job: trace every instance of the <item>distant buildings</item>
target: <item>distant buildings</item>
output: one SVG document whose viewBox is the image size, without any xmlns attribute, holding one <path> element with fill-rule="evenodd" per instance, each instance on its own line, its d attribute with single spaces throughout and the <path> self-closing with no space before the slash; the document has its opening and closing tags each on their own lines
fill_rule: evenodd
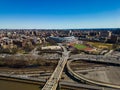
<svg viewBox="0 0 120 90">
<path fill-rule="evenodd" d="M 56 42 L 56 43 L 69 42 L 73 42 L 77 40 L 74 36 L 66 37 L 54 37 L 52 36 L 47 39 L 52 40 Z"/>
<path fill-rule="evenodd" d="M 114 35 L 114 34 L 110 36 L 112 37 L 108 39 L 108 43 L 120 43 L 120 37 L 118 35 Z"/>
<path fill-rule="evenodd" d="M 106 30 L 100 32 L 100 37 L 105 37 L 110 38 L 112 34 L 112 32 L 110 31 L 106 31 L 108 30 L 104 31 Z"/>
<path fill-rule="evenodd" d="M 34 45 L 38 44 L 37 45 L 41 44 L 46 43 L 46 40 L 52 42 L 58 43 L 65 42 L 76 42 L 77 40 L 78 39 L 84 41 L 93 41 L 100 42 L 115 43 L 120 44 L 120 29 L 63 29 L 59 30 L 55 29 L 48 30 L 40 29 L 10 29 L 12 30 L 8 29 L 1 29 L 0 32 L 0 48 L 14 48 L 19 47 L 23 48 L 26 44 L 29 44 L 30 46 Z"/>
</svg>

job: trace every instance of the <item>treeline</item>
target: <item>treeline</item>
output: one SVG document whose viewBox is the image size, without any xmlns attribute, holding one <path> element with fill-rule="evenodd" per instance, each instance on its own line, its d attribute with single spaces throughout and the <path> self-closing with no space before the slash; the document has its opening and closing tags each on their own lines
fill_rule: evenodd
<svg viewBox="0 0 120 90">
<path fill-rule="evenodd" d="M 51 60 L 45 60 L 44 58 L 36 57 L 28 55 L 29 56 L 8 56 L 4 58 L 0 57 L 0 66 L 3 67 L 19 68 L 33 67 L 42 66 L 50 66 L 52 64 L 54 66 L 57 64 L 54 62 L 49 61 Z"/>
<path fill-rule="evenodd" d="M 5 48 L 0 48 L 0 54 L 4 54 L 2 53 L 9 54 L 17 54 L 15 53 L 19 50 L 17 48 L 13 48 L 11 49 L 7 48 L 3 49 Z"/>
<path fill-rule="evenodd" d="M 119 35 L 120 35 L 120 29 L 115 29 L 117 30 L 113 30 L 113 33 Z"/>
</svg>

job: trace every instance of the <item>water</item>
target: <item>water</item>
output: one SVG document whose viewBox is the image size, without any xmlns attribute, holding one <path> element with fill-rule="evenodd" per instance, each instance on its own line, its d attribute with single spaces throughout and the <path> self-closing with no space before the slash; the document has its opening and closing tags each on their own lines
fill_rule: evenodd
<svg viewBox="0 0 120 90">
<path fill-rule="evenodd" d="M 39 85 L 30 84 L 18 82 L 10 81 L 4 80 L 0 80 L 0 90 L 41 90 L 39 87 Z"/>
</svg>

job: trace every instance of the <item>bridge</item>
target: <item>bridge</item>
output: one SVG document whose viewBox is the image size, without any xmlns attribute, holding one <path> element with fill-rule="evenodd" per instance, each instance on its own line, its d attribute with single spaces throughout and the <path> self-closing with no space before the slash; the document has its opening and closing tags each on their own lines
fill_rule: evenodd
<svg viewBox="0 0 120 90">
<path fill-rule="evenodd" d="M 69 58 L 69 53 L 64 46 L 60 45 L 62 48 L 63 49 L 62 56 L 59 61 L 57 66 L 51 76 L 46 83 L 42 89 L 43 90 L 56 90 L 57 87 L 59 83 L 62 85 L 70 86 L 79 87 L 77 88 L 82 87 L 93 88 L 97 88 L 99 90 L 100 88 L 100 90 L 102 89 L 97 86 L 91 87 L 91 84 L 90 86 L 88 85 L 77 84 L 62 82 L 61 84 L 60 80 L 62 73 L 67 62 L 67 68 L 69 73 L 74 77 L 80 80 L 82 80 L 88 83 L 91 83 L 95 85 L 99 85 L 105 87 L 115 88 L 120 89 L 120 86 L 112 85 L 105 83 L 98 82 L 91 80 L 88 79 L 83 76 L 79 75 L 78 75 L 71 69 L 69 65 L 71 62 L 71 60 L 79 60 L 81 59 L 87 61 L 99 62 L 104 63 L 109 63 L 116 64 L 120 65 L 120 58 L 113 57 L 109 56 L 109 57 L 101 55 L 79 55 L 77 58 L 73 57 Z M 45 83 L 45 80 L 33 78 L 26 77 L 21 75 L 15 76 L 17 75 L 7 75 L 7 78 L 8 77 L 26 79 L 34 81 L 44 81 Z M 27 76 L 31 76 L 33 74 L 30 74 Z M 69 62 L 68 59 L 71 59 Z M 38 74 L 37 74 L 35 75 L 40 75 Z M 6 76 L 6 75 L 4 75 L 2 76 Z"/>
<path fill-rule="evenodd" d="M 62 57 L 60 59 L 56 68 L 49 79 L 48 80 L 42 89 L 43 90 L 56 90 L 57 86 L 58 86 L 59 82 L 60 79 L 65 66 L 65 65 L 67 62 L 69 55 L 69 53 L 64 46 L 61 46 L 63 50 L 62 55 Z"/>
<path fill-rule="evenodd" d="M 85 82 L 89 84 L 92 84 L 105 87 L 114 88 L 115 90 L 119 90 L 120 88 L 120 86 L 118 85 L 107 83 L 94 80 L 89 79 L 85 77 L 83 76 L 85 75 L 79 74 L 79 75 L 71 69 L 70 64 L 70 63 L 74 61 L 78 60 L 80 59 L 75 59 L 73 60 L 69 60 L 67 63 L 67 69 L 69 73 L 70 74 L 75 78 L 79 80 L 83 80 L 81 81 Z M 85 59 L 84 58 L 84 60 L 85 60 Z"/>
<path fill-rule="evenodd" d="M 72 59 L 73 58 L 69 58 L 69 53 L 64 46 L 61 46 L 63 50 L 62 55 L 62 57 L 61 57 L 55 70 L 52 74 L 51 76 L 46 83 L 42 89 L 43 90 L 56 90 L 57 87 L 59 83 L 59 81 L 61 77 L 63 70 L 65 66 L 65 64 L 66 64 L 68 59 Z M 79 57 L 81 58 L 75 58 L 72 60 L 77 60 L 81 59 L 87 61 L 99 62 L 103 63 L 107 63 L 116 64 L 120 65 L 120 62 L 117 61 L 120 61 L 113 57 L 109 58 L 111 57 L 107 58 L 109 57 L 100 56 L 92 55 L 93 56 L 87 55 L 83 55 L 81 56 Z M 114 88 L 119 88 L 119 86 L 112 85 L 106 84 L 102 84 L 98 82 L 91 81 L 89 81 L 89 80 L 84 78 L 77 75 L 71 70 L 68 64 L 67 63 L 68 72 L 72 74 L 74 76 L 78 76 L 77 78 L 81 79 L 82 78 L 82 80 L 86 81 L 91 83 L 92 82 L 92 83 L 97 85 L 106 86 Z M 69 61 L 68 63 L 70 63 Z"/>
</svg>

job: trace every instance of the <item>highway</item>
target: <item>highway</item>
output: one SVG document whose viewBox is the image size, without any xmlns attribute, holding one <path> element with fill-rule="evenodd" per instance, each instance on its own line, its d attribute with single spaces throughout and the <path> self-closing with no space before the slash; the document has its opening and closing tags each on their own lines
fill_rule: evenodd
<svg viewBox="0 0 120 90">
<path fill-rule="evenodd" d="M 7 78 L 4 80 L 9 80 L 17 82 L 24 82 L 25 83 L 26 81 L 28 84 L 30 80 L 33 84 L 40 84 L 37 82 L 44 83 L 47 81 L 44 79 L 39 79 L 31 77 L 27 77 L 16 75 L 18 76 L 14 75 L 2 74 L 0 72 L 0 77 L 5 77 L 2 79 Z M 60 81 L 60 85 L 63 86 L 73 88 L 71 87 L 76 88 L 82 88 L 94 90 L 103 90 L 103 87 L 96 86 L 83 84 L 78 83 L 74 83 L 65 81 Z"/>
<path fill-rule="evenodd" d="M 89 80 L 83 77 L 78 75 L 71 70 L 69 66 L 69 61 L 68 61 L 68 64 L 67 61 L 69 57 L 69 53 L 66 49 L 65 47 L 61 46 L 62 47 L 64 52 L 62 52 L 62 57 L 60 59 L 60 61 L 59 61 L 57 66 L 55 70 L 44 86 L 42 89 L 43 90 L 56 90 L 57 87 L 62 74 L 63 69 L 64 69 L 66 62 L 67 64 L 68 72 L 70 72 L 72 76 L 73 74 L 74 78 L 75 76 L 80 79 L 82 78 L 82 80 L 83 80 L 90 83 L 97 85 L 105 86 L 114 88 L 118 88 L 116 89 L 120 88 L 119 86 L 113 85 L 108 84 L 94 81 Z M 77 60 L 81 59 L 83 60 L 92 61 L 106 63 L 119 64 L 120 66 L 120 62 L 119 62 L 120 60 L 114 57 L 110 57 L 104 56 L 100 55 L 102 56 L 94 55 L 81 55 L 80 58 L 75 58 L 72 60 Z"/>
<path fill-rule="evenodd" d="M 120 58 L 111 56 L 106 57 L 108 56 L 104 56 L 100 55 L 102 56 L 94 55 L 79 55 L 77 58 L 75 57 L 68 58 L 71 60 L 78 60 L 91 61 L 104 63 L 108 63 L 120 65 Z"/>
<path fill-rule="evenodd" d="M 60 46 L 63 48 L 62 57 L 60 59 L 56 68 L 49 79 L 48 80 L 42 89 L 43 90 L 56 90 L 57 86 L 58 86 L 59 82 L 60 79 L 65 66 L 65 65 L 67 62 L 69 55 L 69 53 L 64 46 Z"/>
<path fill-rule="evenodd" d="M 120 86 L 118 85 L 107 83 L 102 82 L 94 80 L 89 79 L 85 77 L 84 76 L 84 75 L 79 74 L 79 75 L 71 69 L 70 64 L 72 61 L 75 61 L 75 59 L 73 60 L 69 60 L 67 63 L 67 69 L 68 71 L 73 77 L 78 79 L 79 80 L 83 80 L 85 82 L 97 85 L 105 87 L 113 88 L 118 89 L 120 89 Z"/>
<path fill-rule="evenodd" d="M 84 84 L 78 83 L 65 82 L 60 82 L 60 85 L 65 86 L 73 87 L 78 88 L 80 88 L 92 90 L 104 90 L 104 88 L 102 87 L 91 85 Z"/>
<path fill-rule="evenodd" d="M 61 86 L 63 84 L 67 84 L 65 85 L 69 86 L 71 85 L 80 88 L 78 87 L 82 87 L 82 85 L 78 84 L 75 85 L 74 83 L 74 85 L 70 83 L 66 83 L 62 82 L 61 84 L 60 80 L 62 73 L 67 62 L 67 68 L 69 73 L 74 77 L 78 79 L 82 79 L 83 81 L 97 85 L 104 86 L 106 87 L 107 85 L 107 87 L 118 88 L 120 89 L 120 86 L 117 86 L 104 83 L 93 81 L 88 79 L 83 76 L 77 74 L 73 71 L 72 70 L 69 66 L 70 62 L 75 60 L 82 60 L 80 59 L 87 61 L 99 62 L 106 63 L 110 63 L 120 65 L 120 59 L 119 57 L 111 56 L 105 55 L 107 56 L 99 55 L 79 55 L 75 57 L 70 57 L 69 59 L 69 54 L 70 52 L 66 50 L 66 48 L 64 46 L 60 45 L 62 48 L 63 49 L 62 56 L 59 61 L 57 66 L 54 71 L 50 77 L 47 81 L 42 89 L 43 90 L 56 90 L 57 87 L 60 81 Z M 37 81 L 44 81 L 45 83 L 45 80 L 39 79 L 41 80 L 34 78 L 32 78 L 28 77 L 33 75 L 34 74 L 29 74 L 28 76 L 22 75 L 7 75 L 7 77 L 9 77 L 25 79 Z M 96 88 L 99 86 L 90 87 L 89 85 L 85 86 L 83 84 L 83 87 L 92 88 Z M 34 55 L 38 55 L 35 53 L 36 49 L 35 49 L 30 53 L 34 53 Z M 6 73 L 5 75 L 1 74 L 1 76 L 4 75 L 2 76 L 6 76 Z M 70 59 L 70 61 L 67 60 Z M 40 74 L 35 74 L 38 75 Z"/>
</svg>

